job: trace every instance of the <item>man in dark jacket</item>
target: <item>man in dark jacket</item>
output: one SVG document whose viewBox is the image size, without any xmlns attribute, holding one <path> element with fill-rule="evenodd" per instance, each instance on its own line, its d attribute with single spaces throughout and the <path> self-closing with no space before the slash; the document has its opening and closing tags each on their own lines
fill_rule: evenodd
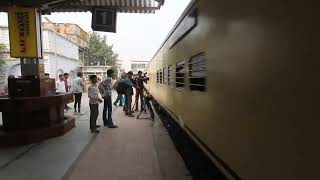
<svg viewBox="0 0 320 180">
<path fill-rule="evenodd" d="M 143 102 L 144 86 L 144 82 L 146 81 L 142 76 L 142 71 L 138 71 L 138 76 L 135 81 L 135 87 L 136 91 L 135 100 L 135 111 L 138 111 L 138 106 L 139 96 L 140 98 L 140 106 L 142 111 Z"/>
<path fill-rule="evenodd" d="M 127 76 L 124 81 L 124 84 L 125 82 L 127 89 L 126 87 L 126 91 L 125 98 L 126 98 L 125 111 L 126 113 L 125 114 L 130 117 L 134 117 L 133 112 L 131 110 L 132 98 L 133 92 L 134 80 L 132 78 L 133 74 L 130 70 L 127 74 Z"/>
</svg>

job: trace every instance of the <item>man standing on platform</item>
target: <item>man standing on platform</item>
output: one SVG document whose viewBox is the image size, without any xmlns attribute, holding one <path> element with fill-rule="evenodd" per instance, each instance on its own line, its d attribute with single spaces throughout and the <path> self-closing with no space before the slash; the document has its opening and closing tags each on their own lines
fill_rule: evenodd
<svg viewBox="0 0 320 180">
<path fill-rule="evenodd" d="M 62 74 L 59 75 L 59 79 L 60 80 L 56 81 L 56 92 L 62 94 L 66 93 L 65 83 L 64 79 L 64 75 Z"/>
<path fill-rule="evenodd" d="M 143 101 L 144 86 L 144 82 L 146 81 L 142 76 L 142 71 L 138 71 L 138 76 L 135 81 L 136 84 L 135 85 L 136 90 L 135 101 L 135 111 L 138 111 L 138 106 L 139 96 L 140 98 L 140 106 L 142 111 Z"/>
<path fill-rule="evenodd" d="M 114 84 L 113 88 L 116 90 L 118 95 L 114 103 L 112 104 L 115 106 L 117 106 L 117 103 L 120 102 L 119 105 L 119 106 L 123 106 L 123 104 L 122 100 L 124 93 L 125 95 L 124 89 L 125 88 L 121 85 L 124 84 L 124 80 L 126 73 L 124 72 L 118 79 Z"/>
<path fill-rule="evenodd" d="M 74 114 L 77 114 L 77 106 L 78 108 L 78 114 L 81 115 L 82 115 L 81 112 L 80 107 L 81 109 L 81 102 L 82 96 L 84 85 L 83 78 L 82 80 L 83 74 L 82 72 L 78 72 L 77 75 L 77 77 L 73 80 L 72 84 L 75 101 L 74 104 Z"/>
<path fill-rule="evenodd" d="M 133 75 L 133 74 L 130 70 L 127 74 L 127 76 L 124 81 L 124 84 L 125 82 L 127 88 L 126 89 L 125 100 L 126 98 L 125 109 L 125 114 L 129 117 L 133 117 L 135 116 L 131 113 L 133 113 L 131 109 L 132 100 L 133 92 L 134 80 L 132 79 Z"/>
<path fill-rule="evenodd" d="M 118 127 L 113 124 L 112 115 L 112 79 L 114 72 L 112 69 L 108 69 L 110 70 L 107 70 L 107 78 L 101 82 L 101 83 L 99 86 L 99 90 L 104 100 L 103 117 L 104 126 L 106 126 L 110 128 L 116 128 Z"/>
<path fill-rule="evenodd" d="M 68 73 L 64 73 L 63 76 L 64 76 L 64 80 L 65 88 L 66 92 L 69 92 L 71 88 L 71 84 L 68 78 L 69 78 L 69 74 Z M 65 106 L 66 111 L 67 110 L 71 109 L 71 108 L 67 106 L 67 103 Z"/>
<path fill-rule="evenodd" d="M 100 127 L 100 126 L 96 124 L 97 119 L 99 114 L 99 103 L 103 102 L 102 101 L 99 97 L 99 91 L 97 85 L 97 76 L 95 75 L 91 75 L 90 78 L 91 85 L 89 86 L 88 91 L 89 102 L 90 110 L 90 127 L 91 133 L 99 133 L 99 130 L 96 129 Z"/>
</svg>

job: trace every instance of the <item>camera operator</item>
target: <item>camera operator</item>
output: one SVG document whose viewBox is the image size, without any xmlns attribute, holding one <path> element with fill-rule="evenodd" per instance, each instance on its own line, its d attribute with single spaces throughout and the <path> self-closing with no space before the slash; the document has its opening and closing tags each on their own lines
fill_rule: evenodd
<svg viewBox="0 0 320 180">
<path fill-rule="evenodd" d="M 148 83 L 147 82 L 148 78 L 144 76 L 142 76 L 142 71 L 138 71 L 138 76 L 135 80 L 135 87 L 136 91 L 135 102 L 135 111 L 138 111 L 138 101 L 140 96 L 140 106 L 142 110 L 143 101 L 144 87 L 144 82 Z"/>
</svg>

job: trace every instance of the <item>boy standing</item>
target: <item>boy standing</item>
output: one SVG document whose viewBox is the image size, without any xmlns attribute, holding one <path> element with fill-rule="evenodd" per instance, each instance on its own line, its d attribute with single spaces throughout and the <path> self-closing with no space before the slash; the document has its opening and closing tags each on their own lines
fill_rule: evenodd
<svg viewBox="0 0 320 180">
<path fill-rule="evenodd" d="M 102 101 L 99 97 L 98 95 L 99 93 L 97 85 L 97 77 L 96 75 L 92 75 L 91 77 L 90 75 L 90 80 L 91 84 L 88 89 L 88 93 L 90 110 L 90 127 L 91 133 L 99 133 L 99 130 L 96 129 L 100 126 L 95 125 L 98 117 L 99 113 L 98 107 L 99 109 L 99 103 L 103 102 Z"/>
</svg>

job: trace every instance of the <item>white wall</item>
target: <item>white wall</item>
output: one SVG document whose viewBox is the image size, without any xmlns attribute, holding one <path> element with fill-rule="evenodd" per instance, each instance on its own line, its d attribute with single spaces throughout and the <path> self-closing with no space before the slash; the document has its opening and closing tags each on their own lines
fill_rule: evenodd
<svg viewBox="0 0 320 180">
<path fill-rule="evenodd" d="M 0 42 L 5 44 L 7 47 L 9 51 L 10 46 L 9 48 L 9 35 L 8 28 L 6 27 L 0 27 Z"/>
<path fill-rule="evenodd" d="M 70 74 L 71 71 L 76 71 L 76 70 L 80 65 L 78 46 L 57 33 L 54 32 L 49 30 L 43 30 L 43 45 L 45 65 L 45 72 L 50 74 L 51 79 L 52 78 L 57 78 L 59 74 L 59 73 L 63 72 L 65 73 L 66 72 Z"/>
<path fill-rule="evenodd" d="M 49 39 L 49 52 L 56 53 L 61 56 L 64 56 L 71 59 L 79 60 L 79 55 L 78 46 L 65 38 L 57 33 L 51 31 L 45 30 L 43 31 L 47 31 L 47 32 Z"/>
<path fill-rule="evenodd" d="M 53 54 L 49 54 L 48 56 L 48 60 L 45 61 L 45 71 L 50 74 L 50 77 L 53 78 L 57 78 L 60 72 L 58 74 L 58 71 L 62 70 L 62 72 L 71 74 L 71 71 L 76 71 L 77 69 L 80 65 L 80 61 L 78 60 L 71 59 L 61 56 Z"/>
<path fill-rule="evenodd" d="M 73 73 L 74 75 L 81 64 L 79 58 L 79 53 L 78 46 L 60 35 L 49 30 L 42 30 L 42 37 L 44 56 L 45 72 L 50 74 L 50 78 L 57 78 L 59 69 L 64 73 L 66 72 L 70 74 Z M 9 54 L 5 54 L 6 58 L 6 64 L 0 68 L 0 92 L 7 80 L 7 76 L 13 73 L 17 76 L 20 75 L 20 71 L 17 71 L 17 66 L 20 62 L 20 60 L 16 58 L 10 58 Z M 0 42 L 5 43 L 9 50 L 9 33 L 7 27 L 0 27 Z"/>
</svg>

